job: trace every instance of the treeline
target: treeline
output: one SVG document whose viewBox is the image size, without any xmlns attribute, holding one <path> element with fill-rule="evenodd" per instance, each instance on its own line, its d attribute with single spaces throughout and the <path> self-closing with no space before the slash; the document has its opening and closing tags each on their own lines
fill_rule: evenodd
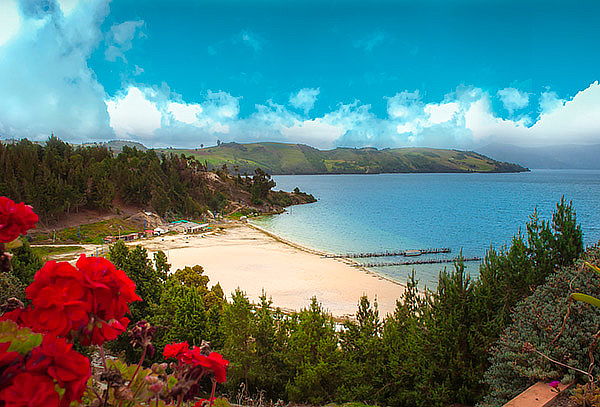
<svg viewBox="0 0 600 407">
<path fill-rule="evenodd" d="M 562 200 L 550 221 L 541 221 L 534 212 L 524 234 L 516 234 L 508 248 L 489 251 L 481 266 L 479 278 L 470 278 L 459 261 L 452 270 L 440 272 L 437 288 L 432 291 L 421 291 L 413 273 L 408 280 L 407 288 L 393 314 L 382 318 L 377 309 L 377 304 L 364 297 L 360 299 L 355 320 L 335 321 L 314 298 L 307 308 L 295 313 L 286 313 L 274 308 L 265 294 L 258 304 L 252 304 L 242 290 L 237 290 L 227 302 L 219 284 L 209 287 L 209 281 L 198 265 L 171 273 L 164 254 L 158 252 L 151 261 L 143 247 L 128 248 L 121 241 L 110 248 L 110 259 L 136 282 L 138 294 L 145 300 L 132 306 L 132 321 L 145 319 L 160 327 L 156 343 L 157 349 L 169 342 L 186 340 L 197 345 L 202 340 L 208 340 L 231 361 L 227 386 L 233 401 L 242 387 L 248 394 L 268 399 L 321 404 L 333 401 L 353 401 L 392 406 L 424 406 L 475 405 L 492 389 L 484 380 L 494 348 L 503 331 L 513 322 L 515 305 L 532 294 L 557 268 L 570 265 L 583 253 L 582 233 L 571 205 Z M 124 335 L 112 350 L 135 361 L 134 353 Z M 26 285 L 31 277 L 29 268 L 17 276 Z M 502 381 L 506 393 L 507 381 L 505 373 Z"/>
<path fill-rule="evenodd" d="M 209 211 L 220 212 L 232 201 L 255 205 L 272 204 L 276 205 L 295 200 L 274 193 L 271 200 L 271 188 L 276 185 L 267 174 L 258 170 L 251 176 L 231 176 L 226 168 L 210 173 L 203 164 L 193 158 L 182 155 L 166 154 L 160 155 L 152 150 L 142 151 L 125 146 L 117 156 L 104 146 L 75 146 L 68 144 L 53 136 L 43 145 L 24 140 L 11 144 L 0 143 L 0 195 L 10 196 L 13 200 L 26 202 L 33 206 L 44 222 L 52 222 L 83 209 L 109 210 L 119 203 L 157 212 L 161 216 L 176 215 L 180 216 L 199 217 Z"/>
</svg>

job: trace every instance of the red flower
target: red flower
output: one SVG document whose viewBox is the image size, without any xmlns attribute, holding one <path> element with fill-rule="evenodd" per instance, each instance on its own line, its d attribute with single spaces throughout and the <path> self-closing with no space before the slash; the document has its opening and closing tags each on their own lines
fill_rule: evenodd
<svg viewBox="0 0 600 407">
<path fill-rule="evenodd" d="M 86 301 L 91 307 L 91 313 L 94 317 L 83 331 L 82 344 L 86 345 L 93 344 L 99 345 L 108 340 L 112 340 L 126 330 L 129 320 L 123 316 L 129 312 L 129 303 L 142 300 L 135 292 L 136 285 L 123 271 L 118 269 L 109 261 L 100 257 L 87 257 L 82 254 L 76 265 L 83 279 L 83 285 L 86 289 Z"/>
<path fill-rule="evenodd" d="M 16 310 L 4 315 L 1 319 L 11 319 L 23 326 L 27 326 L 37 332 L 48 333 L 62 337 L 79 336 L 83 345 L 95 344 L 100 345 L 117 337 L 125 331 L 130 321 L 124 315 L 129 312 L 129 302 L 142 300 L 135 292 L 135 285 L 122 270 L 118 270 L 113 264 L 103 258 L 82 256 L 76 264 L 77 268 L 66 262 L 47 262 L 36 274 L 33 282 L 25 291 L 32 304 L 24 310 Z"/>
<path fill-rule="evenodd" d="M 49 261 L 35 274 L 34 281 L 26 290 L 27 297 L 32 301 L 33 311 L 25 311 L 29 318 L 22 317 L 24 324 L 39 332 L 51 333 L 58 336 L 66 336 L 73 330 L 79 330 L 88 324 L 91 305 L 87 300 L 87 291 L 84 286 L 81 273 L 74 267 L 66 262 Z"/>
<path fill-rule="evenodd" d="M 0 199 L 0 243 L 7 243 L 13 241 L 20 235 L 26 234 L 27 230 L 34 228 L 39 219 L 37 215 L 33 211 L 31 207 L 22 203 L 17 204 L 9 198 L 2 196 Z"/>
<path fill-rule="evenodd" d="M 4 407 L 37 407 L 41 406 L 48 407 L 59 407 L 59 396 L 55 389 L 55 384 L 51 378 L 46 375 L 25 372 L 18 375 L 11 381 L 10 385 L 0 391 L 0 398 L 4 403 Z"/>
<path fill-rule="evenodd" d="M 189 351 L 189 345 L 187 341 L 185 342 L 169 344 L 165 345 L 163 353 L 163 356 L 168 359 L 169 358 L 176 358 L 179 360 L 183 354 Z"/>
<path fill-rule="evenodd" d="M 214 402 L 216 399 L 215 397 L 211 397 L 208 399 L 201 399 L 197 402 L 195 403 L 193 407 L 204 407 Z"/>
<path fill-rule="evenodd" d="M 16 375 L 19 371 L 22 366 L 23 362 L 23 356 L 17 352 L 7 351 L 11 344 L 10 342 L 5 342 L 0 344 L 0 389 L 5 388 L 4 384 L 8 384 L 10 378 Z"/>
<path fill-rule="evenodd" d="M 61 405 L 68 406 L 73 401 L 81 399 L 91 372 L 89 359 L 72 349 L 72 345 L 68 343 L 62 338 L 58 338 L 51 335 L 45 335 L 41 345 L 33 349 L 25 365 L 25 370 L 31 373 L 46 374 L 55 380 L 59 386 L 65 389 L 66 391 L 61 400 Z"/>
<path fill-rule="evenodd" d="M 11 344 L 10 342 L 4 342 L 0 344 L 0 368 L 3 368 L 21 359 L 21 355 L 17 352 L 7 351 Z"/>
<path fill-rule="evenodd" d="M 195 355 L 194 361 L 198 365 L 202 366 L 210 370 L 214 373 L 215 379 L 218 383 L 224 383 L 226 380 L 226 369 L 230 361 L 223 359 L 222 355 L 216 352 L 211 352 L 208 356 L 200 355 Z"/>
</svg>

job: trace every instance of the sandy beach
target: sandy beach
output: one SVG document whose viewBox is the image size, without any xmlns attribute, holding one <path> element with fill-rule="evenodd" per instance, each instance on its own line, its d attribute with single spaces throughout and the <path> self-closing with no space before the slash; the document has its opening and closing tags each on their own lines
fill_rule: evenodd
<svg viewBox="0 0 600 407">
<path fill-rule="evenodd" d="M 362 268 L 353 267 L 350 260 L 323 258 L 323 254 L 280 239 L 252 226 L 244 224 L 233 224 L 220 232 L 210 235 L 185 235 L 169 236 L 136 243 L 144 245 L 149 251 L 164 250 L 173 269 L 199 264 L 203 267 L 211 285 L 219 282 L 228 297 L 238 286 L 245 291 L 251 300 L 256 301 L 263 290 L 272 298 L 274 306 L 290 310 L 298 310 L 308 305 L 312 296 L 316 296 L 326 310 L 338 317 L 355 314 L 360 295 L 366 294 L 371 300 L 377 298 L 380 314 L 384 315 L 393 311 L 396 299 L 400 297 L 404 289 L 402 285 L 385 279 Z"/>
</svg>

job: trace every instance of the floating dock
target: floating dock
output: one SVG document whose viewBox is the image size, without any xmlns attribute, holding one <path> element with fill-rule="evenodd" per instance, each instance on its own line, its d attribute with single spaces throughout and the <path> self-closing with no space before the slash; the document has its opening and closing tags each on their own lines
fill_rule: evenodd
<svg viewBox="0 0 600 407">
<path fill-rule="evenodd" d="M 366 263 L 353 265 L 356 267 L 385 267 L 390 266 L 413 265 L 429 264 L 448 263 L 453 263 L 460 260 L 467 262 L 480 261 L 483 259 L 479 257 L 471 257 L 467 258 L 437 259 L 416 260 L 399 262 L 397 262 Z"/>
<path fill-rule="evenodd" d="M 412 250 L 392 251 L 379 252 L 361 253 L 357 253 L 337 254 L 327 255 L 323 257 L 330 258 L 360 258 L 383 257 L 392 257 L 396 256 L 413 257 L 428 254 L 437 254 L 450 253 L 452 249 L 448 248 L 430 248 L 426 249 L 418 249 Z"/>
</svg>

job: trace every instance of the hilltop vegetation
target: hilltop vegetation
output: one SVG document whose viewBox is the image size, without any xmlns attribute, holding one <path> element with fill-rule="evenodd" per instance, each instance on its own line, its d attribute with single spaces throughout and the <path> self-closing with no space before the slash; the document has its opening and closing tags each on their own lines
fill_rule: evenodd
<svg viewBox="0 0 600 407">
<path fill-rule="evenodd" d="M 528 170 L 518 165 L 498 161 L 474 152 L 442 149 L 422 148 L 402 148 L 378 150 L 374 148 L 338 148 L 331 150 L 319 150 L 306 145 L 298 144 L 270 143 L 243 144 L 233 143 L 225 143 L 218 146 L 196 149 L 166 149 L 157 151 L 164 153 L 182 153 L 188 156 L 192 156 L 212 168 L 220 167 L 224 164 L 242 173 L 249 173 L 258 167 L 271 174 L 288 174 L 403 173 L 444 172 L 452 173 L 461 172 L 520 172 Z"/>
<path fill-rule="evenodd" d="M 152 150 L 143 151 L 121 144 L 122 152 L 116 154 L 103 145 L 75 146 L 66 143 L 53 136 L 44 145 L 23 140 L 8 144 L 0 143 L 0 195 L 9 196 L 16 201 L 23 201 L 33 205 L 44 223 L 53 222 L 82 210 L 93 210 L 101 212 L 117 211 L 121 205 L 153 211 L 164 217 L 184 216 L 200 218 L 210 211 L 214 213 L 235 211 L 245 208 L 258 212 L 278 212 L 285 206 L 313 201 L 314 197 L 301 193 L 288 193 L 271 191 L 275 184 L 268 175 L 258 169 L 251 172 L 252 176 L 232 176 L 225 168 L 210 172 L 204 164 L 189 156 L 170 154 L 158 154 Z"/>
</svg>

